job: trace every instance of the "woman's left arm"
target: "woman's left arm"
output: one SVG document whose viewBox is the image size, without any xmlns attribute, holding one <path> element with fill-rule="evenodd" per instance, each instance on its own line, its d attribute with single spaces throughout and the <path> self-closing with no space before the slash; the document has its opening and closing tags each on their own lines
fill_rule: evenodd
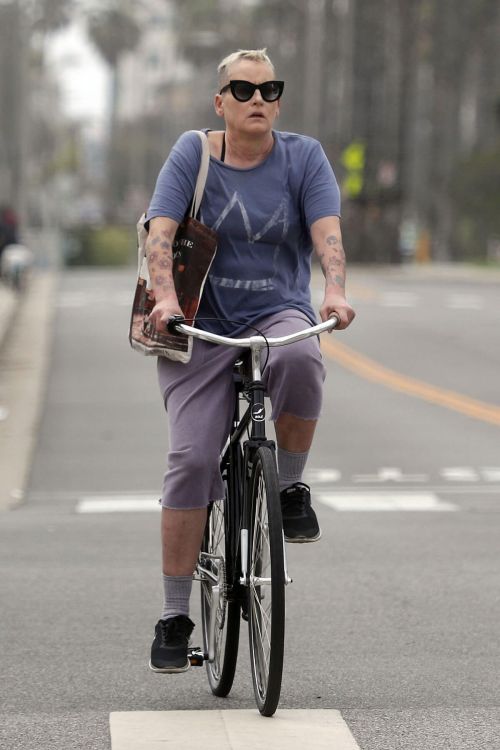
<svg viewBox="0 0 500 750">
<path fill-rule="evenodd" d="M 320 316 L 322 321 L 326 321 L 334 312 L 341 319 L 337 329 L 344 329 L 351 323 L 355 316 L 355 310 L 346 302 L 345 291 L 346 263 L 341 234 L 339 216 L 328 216 L 317 220 L 311 225 L 311 236 L 314 248 L 320 262 L 325 279 L 325 294 L 323 302 L 320 308 Z"/>
</svg>

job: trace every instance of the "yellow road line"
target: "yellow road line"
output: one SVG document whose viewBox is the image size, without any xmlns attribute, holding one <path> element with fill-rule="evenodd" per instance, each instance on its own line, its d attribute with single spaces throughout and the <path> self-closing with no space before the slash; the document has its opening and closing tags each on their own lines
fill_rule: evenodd
<svg viewBox="0 0 500 750">
<path fill-rule="evenodd" d="M 337 340 L 333 341 L 322 336 L 322 349 L 330 358 L 335 360 L 347 369 L 366 379 L 403 393 L 441 406 L 479 420 L 495 425 L 500 426 L 500 407 L 473 399 L 469 397 L 453 391 L 437 387 L 404 375 L 383 366 L 368 357 L 357 352 Z"/>
</svg>

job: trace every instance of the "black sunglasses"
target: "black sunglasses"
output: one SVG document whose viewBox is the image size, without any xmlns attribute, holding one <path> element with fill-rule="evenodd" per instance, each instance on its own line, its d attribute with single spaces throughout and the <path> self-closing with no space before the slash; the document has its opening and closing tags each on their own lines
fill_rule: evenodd
<svg viewBox="0 0 500 750">
<path fill-rule="evenodd" d="M 221 88 L 219 95 L 230 89 L 233 96 L 237 101 L 244 102 L 249 101 L 254 95 L 256 90 L 259 90 L 264 101 L 269 102 L 277 101 L 282 95 L 284 87 L 284 81 L 267 81 L 260 84 L 256 84 L 243 80 L 231 80 L 228 84 Z"/>
</svg>

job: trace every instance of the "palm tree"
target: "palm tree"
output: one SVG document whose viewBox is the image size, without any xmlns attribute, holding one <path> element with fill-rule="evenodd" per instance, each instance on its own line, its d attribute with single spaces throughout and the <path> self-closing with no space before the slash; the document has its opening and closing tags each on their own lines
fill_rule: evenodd
<svg viewBox="0 0 500 750">
<path fill-rule="evenodd" d="M 108 219 L 114 219 L 116 206 L 114 181 L 115 167 L 120 156 L 116 147 L 117 137 L 119 83 L 118 68 L 120 60 L 123 54 L 134 49 L 139 41 L 141 34 L 140 28 L 129 11 L 117 4 L 113 4 L 89 15 L 87 25 L 89 36 L 94 45 L 110 68 L 111 76 L 111 97 L 107 177 L 106 194 L 106 212 Z"/>
</svg>

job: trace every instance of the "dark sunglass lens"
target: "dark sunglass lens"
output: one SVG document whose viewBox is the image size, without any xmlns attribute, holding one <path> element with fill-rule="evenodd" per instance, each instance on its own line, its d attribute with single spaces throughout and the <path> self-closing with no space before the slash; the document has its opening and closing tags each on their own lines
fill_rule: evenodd
<svg viewBox="0 0 500 750">
<path fill-rule="evenodd" d="M 248 82 L 242 81 L 237 81 L 232 84 L 232 92 L 234 96 L 237 100 L 242 102 L 250 100 L 253 95 L 255 91 L 255 86 Z"/>
<path fill-rule="evenodd" d="M 278 83 L 274 81 L 269 81 L 262 85 L 261 92 L 264 100 L 271 102 L 279 98 L 280 94 L 280 87 Z"/>
</svg>

